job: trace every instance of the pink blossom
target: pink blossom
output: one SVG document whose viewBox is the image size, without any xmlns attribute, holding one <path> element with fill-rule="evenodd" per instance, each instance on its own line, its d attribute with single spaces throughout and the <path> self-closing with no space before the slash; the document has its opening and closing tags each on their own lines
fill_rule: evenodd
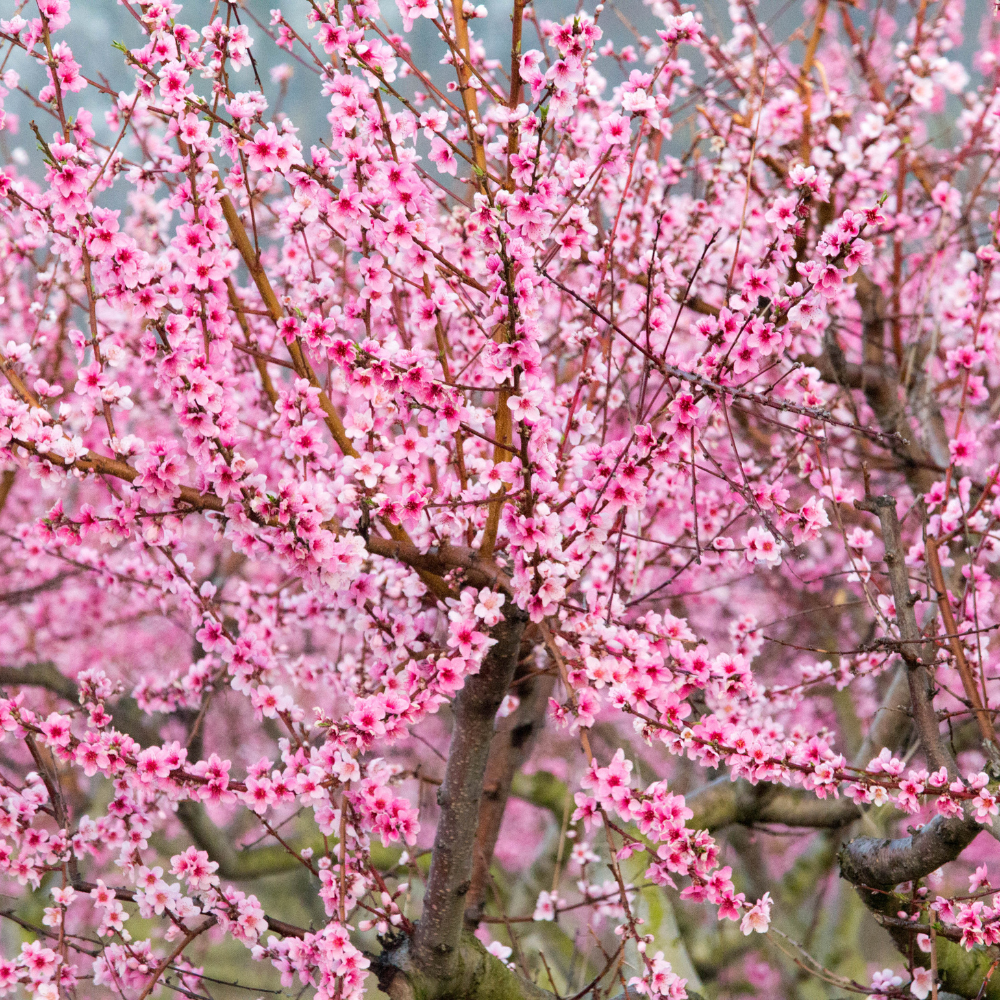
<svg viewBox="0 0 1000 1000">
<path fill-rule="evenodd" d="M 770 912 L 772 903 L 769 893 L 765 893 L 744 915 L 740 927 L 741 931 L 745 936 L 754 933 L 766 933 L 769 927 L 770 919 Z"/>
</svg>

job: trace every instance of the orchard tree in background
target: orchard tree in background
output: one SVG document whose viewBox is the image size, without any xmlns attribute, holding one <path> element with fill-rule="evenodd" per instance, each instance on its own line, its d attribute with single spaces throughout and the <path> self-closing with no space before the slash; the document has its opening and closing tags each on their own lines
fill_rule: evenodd
<svg viewBox="0 0 1000 1000">
<path fill-rule="evenodd" d="M 560 23 L 514 0 L 508 58 L 490 59 L 479 31 L 509 12 L 432 0 L 297 0 L 260 22 L 252 4 L 123 0 L 118 15 L 139 44 L 92 52 L 73 45 L 85 0 L 32 0 L 1 12 L 0 170 L 0 883 L 3 892 L 0 997 L 299 996 L 409 1000 L 628 997 L 1000 997 L 1000 869 L 998 561 L 1000 557 L 1000 281 L 995 211 L 1000 180 L 1000 30 L 987 13 L 973 66 L 954 59 L 965 19 L 961 0 L 890 5 L 811 0 L 792 34 L 767 27 L 752 2 L 732 3 L 726 25 L 672 0 L 631 12 L 655 27 L 624 46 L 606 40 L 630 12 L 583 8 Z M 293 70 L 330 126 L 308 137 L 279 108 Z M 101 70 L 123 59 L 132 87 L 116 93 Z M 278 45 L 288 64 L 258 66 Z"/>
</svg>

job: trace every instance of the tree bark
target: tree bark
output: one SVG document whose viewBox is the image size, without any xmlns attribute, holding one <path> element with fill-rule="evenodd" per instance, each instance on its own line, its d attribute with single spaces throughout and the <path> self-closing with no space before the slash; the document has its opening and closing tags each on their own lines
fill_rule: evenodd
<svg viewBox="0 0 1000 1000">
<path fill-rule="evenodd" d="M 900 883 L 921 878 L 956 858 L 984 828 L 973 819 L 938 816 L 908 836 L 891 840 L 867 837 L 856 838 L 843 847 L 840 858 L 842 876 L 856 886 L 884 890 L 889 889 Z"/>
<path fill-rule="evenodd" d="M 912 715 L 929 768 L 934 771 L 944 766 L 953 776 L 956 770 L 954 760 L 940 740 L 939 727 L 931 699 L 931 682 L 925 662 L 933 662 L 934 648 L 926 644 L 917 623 L 914 608 L 915 599 L 910 591 L 895 498 L 890 496 L 877 496 L 854 502 L 857 509 L 877 514 L 882 531 L 887 572 L 896 608 L 896 615 L 901 641 L 898 645 L 898 652 L 906 665 Z"/>
<path fill-rule="evenodd" d="M 538 735 L 544 725 L 549 699 L 556 679 L 552 673 L 530 674 L 532 649 L 529 645 L 527 668 L 517 689 L 520 701 L 516 710 L 498 727 L 491 746 L 484 782 L 475 842 L 470 891 L 466 901 L 465 922 L 470 931 L 478 925 L 484 909 L 489 871 L 514 778 L 529 758 Z M 522 647 L 522 665 L 525 660 L 525 651 Z"/>
<path fill-rule="evenodd" d="M 496 714 L 513 678 L 522 636 L 529 616 L 511 603 L 504 619 L 494 628 L 492 637 L 497 640 L 487 654 L 477 675 L 468 678 L 454 701 L 454 723 L 444 779 L 437 796 L 441 809 L 433 847 L 432 861 L 420 919 L 414 933 L 411 948 L 412 965 L 425 975 L 433 973 L 435 978 L 448 982 L 459 970 L 465 896 L 469 892 L 481 796 Z"/>
</svg>

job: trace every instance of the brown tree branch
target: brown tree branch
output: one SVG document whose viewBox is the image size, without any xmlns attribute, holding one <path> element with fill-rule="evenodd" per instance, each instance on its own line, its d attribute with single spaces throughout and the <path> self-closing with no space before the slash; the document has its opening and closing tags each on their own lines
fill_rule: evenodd
<svg viewBox="0 0 1000 1000">
<path fill-rule="evenodd" d="M 42 661 L 18 667 L 0 667 L 0 686 L 32 686 L 47 689 L 67 701 L 78 704 L 78 688 L 75 682 L 60 673 L 52 661 Z"/>
<path fill-rule="evenodd" d="M 921 878 L 957 857 L 984 828 L 973 819 L 967 817 L 951 818 L 940 815 L 906 837 L 891 839 L 864 837 L 855 838 L 843 848 L 840 855 L 841 875 L 858 888 L 889 889 L 900 883 Z"/>
<path fill-rule="evenodd" d="M 958 857 L 984 828 L 967 810 L 963 817 L 938 816 L 907 836 L 890 840 L 860 836 L 846 844 L 839 854 L 841 875 L 855 886 L 867 907 L 878 916 L 897 906 L 887 892 L 900 883 L 918 880 Z M 894 497 L 878 496 L 855 502 L 856 507 L 879 516 L 885 549 L 885 557 L 901 640 L 899 652 L 904 661 L 914 722 L 929 766 L 936 769 L 944 766 L 953 776 L 957 770 L 954 759 L 941 740 L 938 721 L 932 703 L 930 679 L 926 664 L 933 661 L 934 644 L 924 642 L 914 612 L 915 597 L 910 591 Z M 961 996 L 982 996 L 983 968 L 989 961 L 983 953 L 972 956 L 952 943 L 938 939 L 937 966 L 945 985 Z M 947 605 L 947 596 L 933 544 L 929 544 L 927 563 L 936 589 Z M 901 952 L 913 955 L 912 929 L 889 927 L 889 931 Z M 978 695 L 966 663 L 962 681 Z M 952 617 L 944 613 L 946 633 L 956 632 Z M 988 746 L 993 746 L 991 725 L 983 735 Z M 979 704 L 978 697 L 970 697 L 974 708 Z"/>
<path fill-rule="evenodd" d="M 0 605 L 9 605 L 13 606 L 28 602 L 34 597 L 41 593 L 58 588 L 65 579 L 79 575 L 79 571 L 70 571 L 60 573 L 37 585 L 20 589 L 7 591 L 0 593 Z"/>
<path fill-rule="evenodd" d="M 899 654 L 906 663 L 911 709 L 922 747 L 930 768 L 936 770 L 943 766 L 951 773 L 955 774 L 955 762 L 941 741 L 938 721 L 933 708 L 931 696 L 931 682 L 924 660 L 933 662 L 934 646 L 925 643 L 916 619 L 914 607 L 916 598 L 910 592 L 895 498 L 888 496 L 877 496 L 854 502 L 856 509 L 876 514 L 881 524 L 887 573 L 895 604 L 897 621 L 902 641 L 898 647 Z"/>
<path fill-rule="evenodd" d="M 956 666 L 960 675 L 966 695 L 971 705 L 979 727 L 988 756 L 996 763 L 998 755 L 997 740 L 991 716 L 985 708 L 959 637 L 938 555 L 936 540 L 928 538 L 925 547 L 925 556 L 932 584 L 937 594 L 938 602 L 945 628 L 945 633 L 951 636 L 950 642 Z"/>
<path fill-rule="evenodd" d="M 371 534 L 367 542 L 368 551 L 375 555 L 400 561 L 418 571 L 443 575 L 456 569 L 464 569 L 466 582 L 474 586 L 487 586 L 501 589 L 508 594 L 513 594 L 513 589 L 509 576 L 498 567 L 492 558 L 485 558 L 475 549 L 444 544 L 424 553 L 407 539 L 389 538 Z"/>
<path fill-rule="evenodd" d="M 912 356 L 908 378 L 909 402 L 919 417 L 924 443 L 913 440 L 900 395 L 901 373 L 885 362 L 885 326 L 888 319 L 888 307 L 882 289 L 860 270 L 855 277 L 856 298 L 861 308 L 864 351 L 862 363 L 849 363 L 832 334 L 826 337 L 824 355 L 809 360 L 827 381 L 834 382 L 846 389 L 861 389 L 893 452 L 902 464 L 902 470 L 911 489 L 918 496 L 926 492 L 944 472 L 949 460 L 945 434 L 943 450 L 941 445 L 942 429 L 940 412 L 916 370 L 916 356 Z"/>
<path fill-rule="evenodd" d="M 450 967 L 451 971 L 421 969 L 414 960 L 410 942 L 405 941 L 398 947 L 377 957 L 371 969 L 378 976 L 379 988 L 393 1000 L 555 1000 L 556 995 L 538 986 L 489 953 L 478 939 L 469 931 L 464 931 Z M 641 995 L 632 988 L 618 994 L 613 1000 L 642 1000 Z M 688 988 L 687 993 L 689 1000 L 702 1000 L 701 995 Z M 586 991 L 587 997 L 606 995 L 598 989 Z M 583 1000 L 578 993 L 575 1000 Z"/>
<path fill-rule="evenodd" d="M 182 824 L 196 846 L 207 853 L 210 859 L 219 865 L 217 873 L 220 878 L 239 881 L 246 881 L 295 870 L 302 866 L 301 861 L 279 844 L 256 847 L 249 850 L 239 851 L 234 848 L 231 837 L 214 824 L 201 804 L 193 801 L 183 801 L 178 804 L 177 815 Z"/>
<path fill-rule="evenodd" d="M 0 514 L 5 507 L 15 480 L 16 474 L 16 469 L 7 469 L 0 476 Z"/>
<path fill-rule="evenodd" d="M 930 681 L 924 661 L 933 656 L 933 648 L 924 643 L 914 612 L 915 597 L 910 593 L 895 499 L 889 496 L 878 496 L 855 502 L 856 508 L 878 515 L 882 531 L 888 576 L 896 607 L 896 616 L 901 638 L 899 652 L 906 665 L 912 714 L 921 745 L 930 767 L 936 769 L 944 766 L 953 775 L 956 771 L 954 760 L 941 741 L 938 722 L 930 695 Z M 884 889 L 905 881 L 920 878 L 957 857 L 983 828 L 969 815 L 958 818 L 939 816 L 908 836 L 891 840 L 866 837 L 855 838 L 843 848 L 840 857 L 842 875 L 856 887 Z M 870 893 L 862 892 L 866 902 L 871 908 L 878 908 L 878 901 L 870 898 Z"/>
<path fill-rule="evenodd" d="M 525 673 L 523 681 L 516 689 L 520 700 L 518 707 L 498 728 L 492 742 L 485 776 L 476 837 L 470 889 L 466 900 L 465 921 L 467 927 L 474 929 L 482 916 L 490 866 L 514 778 L 530 756 L 538 734 L 543 727 L 549 699 L 555 683 L 555 676 L 550 673 Z M 530 644 L 528 648 L 529 670 L 532 650 Z M 522 647 L 522 664 L 525 658 Z"/>
<path fill-rule="evenodd" d="M 406 940 L 398 948 L 378 956 L 371 969 L 378 977 L 380 989 L 393 1000 L 510 1000 L 553 1000 L 554 995 L 531 982 L 489 953 L 478 939 L 470 932 L 460 930 L 460 938 L 447 964 L 442 963 L 439 969 L 425 967 L 415 960 L 411 941 Z"/>
<path fill-rule="evenodd" d="M 454 723 L 444 779 L 437 795 L 441 810 L 436 832 L 422 915 L 414 932 L 412 953 L 418 969 L 447 979 L 457 968 L 466 894 L 469 890 L 480 802 L 496 714 L 513 678 L 527 614 L 511 603 L 503 620 L 492 630 L 495 643 L 486 655 L 478 673 L 468 678 L 454 701 Z"/>
<path fill-rule="evenodd" d="M 431 592 L 441 599 L 456 596 L 441 575 L 456 569 L 463 569 L 470 585 L 498 587 L 510 595 L 512 588 L 509 576 L 500 569 L 492 558 L 484 558 L 476 550 L 446 544 L 426 553 L 419 549 L 400 526 L 386 523 L 391 538 L 371 534 L 365 543 L 370 554 L 396 559 L 414 569 Z M 65 467 L 100 476 L 108 476 L 133 483 L 139 473 L 126 462 L 91 452 Z M 178 499 L 192 509 L 224 513 L 225 505 L 220 497 L 210 491 L 203 491 L 187 485 L 180 485 Z M 15 439 L 16 445 L 31 453 L 38 454 L 32 443 Z M 335 521 L 322 524 L 329 530 L 339 530 Z M 263 522 L 274 527 L 277 523 Z"/>
</svg>

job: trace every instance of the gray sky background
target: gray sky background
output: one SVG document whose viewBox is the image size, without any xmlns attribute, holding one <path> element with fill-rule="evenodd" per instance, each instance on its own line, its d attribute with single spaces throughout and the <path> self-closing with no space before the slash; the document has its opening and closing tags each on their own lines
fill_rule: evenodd
<svg viewBox="0 0 1000 1000">
<path fill-rule="evenodd" d="M 306 148 L 326 134 L 326 100 L 320 95 L 316 76 L 266 37 L 248 15 L 268 25 L 271 7 L 280 3 L 285 14 L 308 36 L 305 19 L 309 4 L 302 0 L 245 0 L 240 15 L 256 39 L 253 52 L 273 110 L 279 87 L 270 81 L 269 70 L 280 63 L 289 63 L 295 70 L 281 109 L 294 120 Z M 125 68 L 121 54 L 110 46 L 114 40 L 135 48 L 143 43 L 138 24 L 117 0 L 73 0 L 71 25 L 58 36 L 68 41 L 87 75 L 103 74 L 114 88 L 132 92 L 132 74 Z M 7 98 L 7 109 L 20 115 L 21 122 L 18 136 L 0 132 L 0 157 L 4 162 L 19 147 L 17 158 L 23 161 L 26 153 L 32 162 L 27 171 L 40 178 L 41 160 L 27 123 L 34 118 L 46 137 L 55 129 L 51 118 L 16 92 Z M 618 49 L 634 40 L 633 31 L 653 37 L 658 21 L 640 0 L 608 0 L 600 22 L 606 38 L 613 38 Z M 489 55 L 502 61 L 505 67 L 509 61 L 511 0 L 487 3 L 489 17 L 474 22 L 475 31 L 485 42 Z M 407 39 L 429 73 L 441 80 L 452 79 L 451 67 L 438 65 L 443 49 L 432 24 L 422 20 Z M 776 39 L 783 39 L 802 23 L 802 0 L 764 0 L 758 9 L 758 17 L 768 25 Z M 966 7 L 966 38 L 962 47 L 951 55 L 972 71 L 972 59 L 977 44 L 978 28 L 991 0 L 968 0 Z M 107 100 L 89 88 L 67 101 L 72 111 L 80 102 L 92 110 L 99 139 L 114 139 L 103 118 Z M 726 37 L 730 21 L 726 0 L 701 0 L 707 30 Z M 560 20 L 577 9 L 576 0 L 537 0 L 534 6 L 540 19 Z M 44 82 L 41 68 L 21 57 L 9 62 L 22 73 L 21 85 L 36 92 Z M 200 29 L 212 10 L 211 0 L 188 0 L 180 17 Z M 394 0 L 381 0 L 382 14 L 396 30 L 402 27 Z M 901 25 L 910 17 L 910 2 L 885 0 L 884 9 L 895 10 Z M 254 88 L 252 69 L 245 68 L 233 77 L 234 90 Z M 603 60 L 600 68 L 613 85 L 620 77 L 610 60 Z M 939 118 L 940 138 L 945 138 L 955 108 L 949 108 L 949 113 Z M 532 27 L 526 25 L 524 49 L 539 45 Z M 13 9 L 13 0 L 0 0 L 0 11 Z M 863 24 L 865 14 L 854 11 L 856 21 Z M 116 200 L 117 190 L 103 200 Z"/>
</svg>

